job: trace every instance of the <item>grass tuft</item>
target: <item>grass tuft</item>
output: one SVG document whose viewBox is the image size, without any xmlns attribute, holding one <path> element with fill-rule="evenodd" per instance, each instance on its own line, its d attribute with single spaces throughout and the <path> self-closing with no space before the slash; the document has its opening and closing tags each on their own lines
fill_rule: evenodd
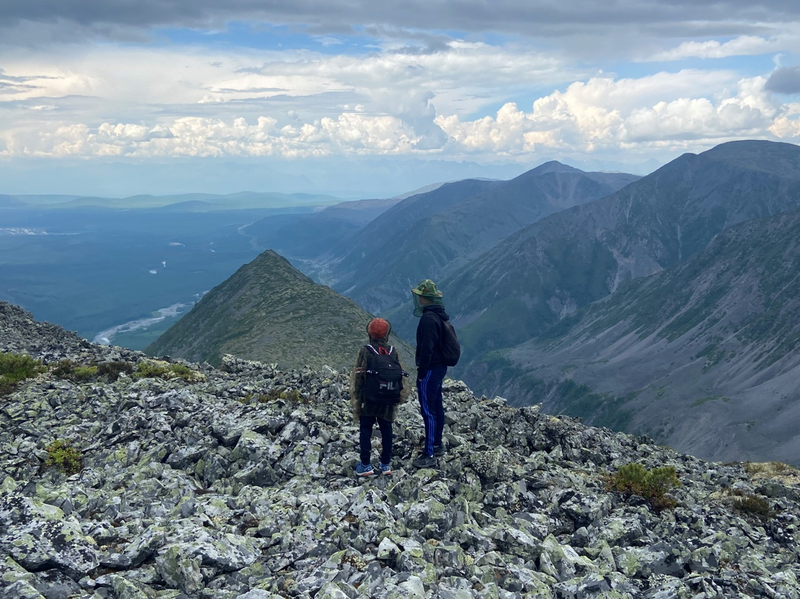
<svg viewBox="0 0 800 599">
<path fill-rule="evenodd" d="M 674 508 L 677 504 L 668 494 L 673 489 L 681 486 L 674 467 L 664 467 L 648 470 L 642 465 L 638 463 L 631 463 L 619 468 L 617 472 L 606 477 L 606 486 L 608 490 L 615 491 L 629 496 L 634 495 L 644 498 L 657 511 Z"/>
<path fill-rule="evenodd" d="M 47 466 L 55 466 L 60 469 L 68 475 L 79 473 L 82 467 L 80 451 L 72 446 L 69 440 L 54 440 L 51 444 L 46 447 L 48 458 L 45 464 Z"/>
</svg>

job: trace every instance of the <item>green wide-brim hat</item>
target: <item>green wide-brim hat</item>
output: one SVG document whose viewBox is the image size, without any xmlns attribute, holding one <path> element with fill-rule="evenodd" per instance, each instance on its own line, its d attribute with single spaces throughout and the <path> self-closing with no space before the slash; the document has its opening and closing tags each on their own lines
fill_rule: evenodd
<svg viewBox="0 0 800 599">
<path fill-rule="evenodd" d="M 425 279 L 416 286 L 411 289 L 412 293 L 419 296 L 434 299 L 441 298 L 443 297 L 443 293 L 437 289 L 436 285 L 431 279 Z"/>
</svg>

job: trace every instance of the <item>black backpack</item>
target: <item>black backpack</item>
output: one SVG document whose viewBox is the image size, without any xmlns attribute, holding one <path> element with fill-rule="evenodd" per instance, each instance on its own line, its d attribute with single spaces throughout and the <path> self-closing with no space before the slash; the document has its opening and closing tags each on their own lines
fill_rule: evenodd
<svg viewBox="0 0 800 599">
<path fill-rule="evenodd" d="M 459 360 L 461 351 L 460 345 L 453 325 L 447 320 L 440 318 L 442 325 L 440 340 L 440 349 L 444 365 L 449 367 L 456 366 Z"/>
<path fill-rule="evenodd" d="M 400 402 L 403 385 L 403 378 L 409 375 L 401 367 L 396 353 L 393 346 L 386 348 L 381 346 L 377 349 L 371 345 L 364 346 L 370 350 L 367 355 L 367 361 L 363 391 L 365 401 L 377 404 L 392 405 Z"/>
</svg>

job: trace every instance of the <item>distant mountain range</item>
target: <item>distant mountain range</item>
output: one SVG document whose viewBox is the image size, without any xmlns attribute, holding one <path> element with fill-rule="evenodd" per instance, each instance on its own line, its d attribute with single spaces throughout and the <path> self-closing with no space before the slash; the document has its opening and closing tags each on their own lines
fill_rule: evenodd
<svg viewBox="0 0 800 599">
<path fill-rule="evenodd" d="M 315 283 L 297 270 L 285 259 L 272 251 L 267 251 L 240 269 L 231 277 L 204 296 L 187 315 L 182 318 L 145 350 L 152 355 L 167 355 L 218 365 L 225 354 L 293 368 L 329 366 L 347 371 L 354 363 L 358 350 L 367 342 L 366 327 L 371 317 L 352 300 L 341 296 L 329 288 Z M 414 366 L 413 349 L 392 335 L 392 343 L 397 346 L 406 370 Z"/>
<path fill-rule="evenodd" d="M 64 195 L 30 195 L 0 196 L 0 207 L 14 207 L 25 208 L 34 207 L 56 209 L 96 208 L 129 210 L 134 209 L 162 209 L 179 212 L 196 212 L 263 209 L 291 208 L 293 211 L 302 206 L 314 207 L 331 205 L 342 201 L 332 196 L 313 194 L 288 194 L 268 192 L 241 192 L 227 195 L 196 193 L 159 196 L 140 195 L 123 198 L 116 198 Z"/>
<path fill-rule="evenodd" d="M 294 259 L 314 259 L 318 262 L 327 256 L 333 247 L 341 240 L 354 234 L 401 200 L 400 198 L 390 198 L 342 202 L 309 214 L 286 215 L 282 220 L 272 216 L 265 218 L 246 227 L 246 234 L 253 236 L 258 244 L 278 250 L 281 254 Z"/>
<path fill-rule="evenodd" d="M 327 264 L 334 289 L 353 298 L 370 311 L 381 312 L 408 300 L 408 289 L 422 278 L 439 278 L 468 263 L 515 232 L 559 210 L 599 199 L 638 179 L 635 175 L 584 172 L 555 162 L 550 162 L 508 181 L 467 180 L 443 185 L 435 190 L 405 199 L 370 222 L 355 235 L 344 239 L 333 249 Z"/>
</svg>

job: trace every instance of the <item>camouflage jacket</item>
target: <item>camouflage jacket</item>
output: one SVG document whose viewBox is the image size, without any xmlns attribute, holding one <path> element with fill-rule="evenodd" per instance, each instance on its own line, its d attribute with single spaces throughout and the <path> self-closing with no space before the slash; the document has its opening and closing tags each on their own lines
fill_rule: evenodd
<svg viewBox="0 0 800 599">
<path fill-rule="evenodd" d="M 376 416 L 389 421 L 394 421 L 398 406 L 407 400 L 412 390 L 413 381 L 410 377 L 404 379 L 403 389 L 401 393 L 400 403 L 393 406 L 382 406 L 364 402 L 363 387 L 366 374 L 366 368 L 369 350 L 364 345 L 358 355 L 350 379 L 350 395 L 354 418 L 357 422 L 361 414 L 368 416 Z M 374 341 L 370 343 L 376 348 L 383 346 L 387 349 L 390 345 L 382 341 Z"/>
</svg>

